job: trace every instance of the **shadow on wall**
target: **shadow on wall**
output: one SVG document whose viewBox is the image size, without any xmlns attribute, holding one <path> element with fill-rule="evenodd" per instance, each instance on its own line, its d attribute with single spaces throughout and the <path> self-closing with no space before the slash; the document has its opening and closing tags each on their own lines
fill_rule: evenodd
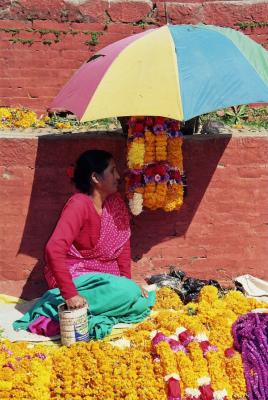
<svg viewBox="0 0 268 400">
<path fill-rule="evenodd" d="M 47 288 L 43 274 L 44 262 L 44 249 L 45 245 L 53 231 L 65 203 L 70 196 L 74 193 L 75 189 L 67 175 L 66 170 L 68 166 L 74 163 L 81 153 L 91 148 L 104 149 L 111 152 L 117 162 L 120 170 L 124 170 L 124 146 L 125 142 L 121 134 L 116 135 L 103 132 L 96 134 L 89 134 L 85 133 L 67 134 L 62 135 L 54 134 L 39 137 L 36 155 L 34 176 L 30 201 L 21 242 L 18 253 L 27 255 L 38 260 L 36 264 L 33 268 L 24 286 L 20 297 L 27 299 L 33 298 L 41 295 Z"/>
<path fill-rule="evenodd" d="M 47 288 L 43 275 L 43 269 L 44 265 L 43 256 L 44 247 L 54 228 L 63 206 L 74 190 L 66 174 L 66 168 L 75 161 L 82 152 L 91 148 L 104 149 L 112 153 L 118 165 L 119 171 L 125 171 L 125 140 L 122 135 L 104 134 L 93 135 L 91 134 L 49 135 L 39 137 L 36 158 L 35 171 L 28 213 L 20 246 L 19 253 L 28 255 L 38 260 L 24 286 L 20 297 L 28 299 L 40 296 Z M 231 137 L 224 136 L 220 139 L 206 140 L 206 137 L 196 137 L 186 138 L 184 145 L 184 164 L 187 177 L 188 195 L 182 208 L 179 212 L 173 212 L 169 214 L 160 211 L 146 212 L 139 216 L 132 219 L 132 259 L 137 261 L 154 246 L 172 237 L 185 235 L 221 157 Z M 215 146 L 215 140 L 217 140 L 217 146 Z"/>
</svg>

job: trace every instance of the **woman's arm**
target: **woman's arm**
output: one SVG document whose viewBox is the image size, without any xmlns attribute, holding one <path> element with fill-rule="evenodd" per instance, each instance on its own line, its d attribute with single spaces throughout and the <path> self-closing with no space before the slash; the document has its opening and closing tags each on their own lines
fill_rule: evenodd
<svg viewBox="0 0 268 400">
<path fill-rule="evenodd" d="M 70 248 L 81 229 L 87 216 L 87 205 L 83 198 L 76 196 L 71 197 L 64 208 L 54 231 L 46 246 L 45 253 L 46 261 L 49 268 L 50 268 L 59 288 L 61 293 L 65 300 L 67 300 L 78 295 L 78 293 L 72 280 L 71 275 L 66 265 L 67 254 Z"/>
<path fill-rule="evenodd" d="M 119 256 L 117 260 L 121 276 L 124 276 L 130 279 L 131 279 L 131 257 L 130 240 L 129 240 L 124 244 L 123 249 Z"/>
</svg>

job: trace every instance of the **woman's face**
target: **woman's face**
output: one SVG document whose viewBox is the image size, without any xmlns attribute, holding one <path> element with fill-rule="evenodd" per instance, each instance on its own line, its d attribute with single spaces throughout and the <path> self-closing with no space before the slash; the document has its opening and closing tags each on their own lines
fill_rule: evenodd
<svg viewBox="0 0 268 400">
<path fill-rule="evenodd" d="M 120 176 L 118 172 L 116 167 L 115 162 L 112 158 L 107 167 L 102 174 L 99 181 L 99 188 L 104 194 L 109 195 L 113 193 L 117 192 L 120 178 Z"/>
</svg>

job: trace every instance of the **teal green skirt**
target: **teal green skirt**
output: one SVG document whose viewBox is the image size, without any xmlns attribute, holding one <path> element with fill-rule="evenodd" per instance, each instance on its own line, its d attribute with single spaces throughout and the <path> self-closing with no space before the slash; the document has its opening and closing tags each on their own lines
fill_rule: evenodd
<svg viewBox="0 0 268 400">
<path fill-rule="evenodd" d="M 124 277 L 120 277 L 109 274 L 91 273 L 83 275 L 73 280 L 80 295 L 86 298 L 89 305 L 88 314 L 89 335 L 91 339 L 101 339 L 110 333 L 114 325 L 118 323 L 136 323 L 142 321 L 150 314 L 150 310 L 155 302 L 155 291 L 149 292 L 148 298 L 143 297 L 139 286 L 133 281 Z M 23 317 L 13 323 L 14 330 L 27 330 L 29 325 L 39 317 L 44 316 L 58 321 L 58 312 L 57 308 L 64 300 L 60 293 L 59 289 L 55 288 L 47 291 Z"/>
</svg>

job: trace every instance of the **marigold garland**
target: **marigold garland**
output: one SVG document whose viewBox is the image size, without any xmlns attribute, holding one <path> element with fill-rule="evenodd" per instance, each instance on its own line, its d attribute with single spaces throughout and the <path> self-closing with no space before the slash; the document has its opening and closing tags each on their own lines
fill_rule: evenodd
<svg viewBox="0 0 268 400">
<path fill-rule="evenodd" d="M 169 137 L 168 140 L 168 153 L 167 160 L 172 167 L 178 167 L 181 172 L 183 169 L 181 152 L 177 150 L 180 149 L 182 145 L 182 137 L 173 137 L 175 138 Z"/>
<path fill-rule="evenodd" d="M 191 360 L 186 353 L 182 351 L 178 351 L 175 358 L 176 360 L 179 372 L 180 375 L 185 388 L 192 388 L 197 389 L 198 387 L 197 378 L 196 373 L 195 373 L 193 368 L 193 364 Z"/>
<path fill-rule="evenodd" d="M 155 151 L 156 155 L 155 157 L 156 161 L 166 161 L 167 157 L 167 140 L 168 140 L 166 132 L 164 132 L 164 131 L 155 136 Z"/>
<path fill-rule="evenodd" d="M 183 189 L 182 176 L 183 172 L 182 159 L 182 136 L 178 121 L 160 117 L 131 117 L 129 120 L 127 158 L 129 173 L 126 179 L 126 190 L 131 212 L 135 215 L 139 215 L 142 211 L 143 206 L 151 210 L 162 209 L 168 212 L 179 209 L 183 202 Z M 142 194 L 143 202 L 141 200 L 141 196 L 136 197 L 136 193 Z"/>
<path fill-rule="evenodd" d="M 211 379 L 211 384 L 212 388 L 216 391 L 225 391 L 226 393 L 226 398 L 228 395 L 228 398 L 232 398 L 233 393 L 232 392 L 232 388 L 225 370 L 224 358 L 222 354 L 220 352 L 216 351 L 208 351 L 206 356 L 208 364 L 208 369 Z"/>
<path fill-rule="evenodd" d="M 226 356 L 225 359 L 225 369 L 230 382 L 231 382 L 232 387 L 233 391 L 238 398 L 240 397 L 242 398 L 246 392 L 246 384 L 244 376 L 244 372 L 242 360 L 241 355 L 237 352 L 233 351 L 233 354 L 230 356 Z"/>
<path fill-rule="evenodd" d="M 145 164 L 149 164 L 154 162 L 156 156 L 155 155 L 155 135 L 150 131 L 145 131 L 144 135 L 145 137 L 145 151 L 144 160 Z"/>
<path fill-rule="evenodd" d="M 145 186 L 144 191 L 144 203 L 143 201 L 144 206 L 153 210 L 154 208 L 155 210 L 156 198 L 155 194 L 156 190 L 156 183 L 149 183 Z"/>
<path fill-rule="evenodd" d="M 203 357 L 203 353 L 198 342 L 194 342 L 189 343 L 188 347 L 189 355 L 190 359 L 192 360 L 193 366 L 192 366 L 197 378 L 197 382 L 202 382 L 202 379 L 207 378 L 209 377 L 208 368 L 206 359 Z M 209 378 L 209 382 L 210 382 L 210 378 Z"/>
<path fill-rule="evenodd" d="M 145 148 L 144 139 L 142 138 L 135 138 L 130 144 L 128 151 L 128 164 L 129 168 L 133 169 L 137 169 L 142 167 L 144 164 L 144 160 Z"/>
</svg>

